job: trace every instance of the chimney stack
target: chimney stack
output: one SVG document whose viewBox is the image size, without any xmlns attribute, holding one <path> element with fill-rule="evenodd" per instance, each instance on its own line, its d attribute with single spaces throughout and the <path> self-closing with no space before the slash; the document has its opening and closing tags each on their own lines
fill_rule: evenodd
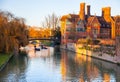
<svg viewBox="0 0 120 82">
<path fill-rule="evenodd" d="M 90 14 L 90 5 L 87 5 L 87 15 L 89 18 Z"/>
<path fill-rule="evenodd" d="M 85 20 L 85 3 L 80 3 L 80 9 L 79 16 L 81 20 Z"/>
<path fill-rule="evenodd" d="M 102 17 L 104 17 L 106 21 L 110 22 L 108 21 L 110 21 L 111 13 L 111 7 L 106 7 L 102 8 Z"/>
</svg>

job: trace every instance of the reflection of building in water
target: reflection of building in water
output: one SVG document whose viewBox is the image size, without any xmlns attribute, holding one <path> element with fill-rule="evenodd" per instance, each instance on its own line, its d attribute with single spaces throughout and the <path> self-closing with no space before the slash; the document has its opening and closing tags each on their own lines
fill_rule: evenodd
<svg viewBox="0 0 120 82">
<path fill-rule="evenodd" d="M 103 82 L 110 82 L 110 75 L 106 73 L 104 73 L 103 78 Z"/>
<path fill-rule="evenodd" d="M 95 66 L 93 66 L 92 61 L 91 59 L 93 58 L 79 54 L 76 54 L 74 60 L 75 58 L 75 62 L 79 65 L 81 66 L 79 67 L 84 67 L 80 69 L 82 69 L 81 72 L 81 73 L 79 77 L 80 77 L 79 80 L 80 82 L 84 82 L 85 80 L 81 75 L 82 75 L 86 77 L 87 74 L 88 79 L 86 80 L 88 81 L 90 81 L 90 78 L 97 77 L 99 76 L 99 72 L 98 74 L 99 71 L 97 67 Z M 86 75 L 85 76 L 84 71 L 85 73 L 86 71 Z"/>
<path fill-rule="evenodd" d="M 63 81 L 65 81 L 65 82 L 69 80 L 73 82 L 75 81 L 76 82 L 76 81 L 79 82 L 111 82 L 109 81 L 114 82 L 119 82 L 120 80 L 115 78 L 117 77 L 115 76 L 119 77 L 120 67 L 119 67 L 115 64 L 103 61 L 93 58 L 79 54 L 73 53 L 75 52 L 65 51 L 67 52 L 63 51 L 62 50 L 61 57 L 61 73 Z"/>
<path fill-rule="evenodd" d="M 79 82 L 85 82 L 84 79 L 84 78 L 85 77 L 81 76 L 80 75 Z"/>
<path fill-rule="evenodd" d="M 75 58 L 74 58 L 77 63 L 83 63 L 81 61 L 87 62 L 86 61 L 91 62 L 91 57 L 86 56 L 81 54 L 76 53 Z M 81 60 L 81 61 L 80 60 Z"/>
<path fill-rule="evenodd" d="M 67 68 L 67 65 L 68 59 L 66 54 L 63 50 L 63 53 L 61 55 L 61 60 L 60 65 L 61 69 L 62 79 L 64 81 L 66 81 Z"/>
</svg>

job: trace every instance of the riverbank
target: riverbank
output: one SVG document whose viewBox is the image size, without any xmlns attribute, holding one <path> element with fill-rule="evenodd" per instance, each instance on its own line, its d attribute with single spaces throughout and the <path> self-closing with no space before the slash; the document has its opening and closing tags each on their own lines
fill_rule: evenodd
<svg viewBox="0 0 120 82">
<path fill-rule="evenodd" d="M 11 58 L 13 55 L 7 54 L 1 54 L 0 52 L 0 72 L 2 70 Z"/>
<path fill-rule="evenodd" d="M 114 56 L 108 53 L 104 53 L 102 49 L 102 51 L 93 51 L 93 49 L 89 48 L 91 49 L 88 49 L 82 48 L 82 46 L 78 44 L 72 43 L 68 43 L 66 47 L 66 45 L 61 45 L 61 48 L 75 52 L 81 54 L 79 55 L 84 55 L 92 57 L 106 61 L 111 62 L 117 64 L 119 64 L 120 62 L 119 57 L 116 55 L 114 55 Z M 115 51 L 115 50 L 114 49 L 114 51 Z"/>
</svg>

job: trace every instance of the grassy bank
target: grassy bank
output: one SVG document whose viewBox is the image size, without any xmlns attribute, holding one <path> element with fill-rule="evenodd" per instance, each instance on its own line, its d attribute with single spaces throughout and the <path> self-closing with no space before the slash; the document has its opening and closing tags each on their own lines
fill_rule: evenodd
<svg viewBox="0 0 120 82">
<path fill-rule="evenodd" d="M 11 56 L 12 55 L 6 54 L 1 54 L 0 52 L 0 69 L 1 67 L 1 66 L 7 62 Z"/>
</svg>

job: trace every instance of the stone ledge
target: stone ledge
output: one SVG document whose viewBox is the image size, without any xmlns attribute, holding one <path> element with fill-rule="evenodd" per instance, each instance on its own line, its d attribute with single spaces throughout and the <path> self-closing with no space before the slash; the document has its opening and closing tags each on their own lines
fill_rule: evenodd
<svg viewBox="0 0 120 82">
<path fill-rule="evenodd" d="M 74 51 L 69 49 L 69 48 L 66 48 L 64 45 L 61 46 L 62 49 L 65 49 L 73 52 L 72 52 L 79 53 L 79 54 L 83 54 L 90 57 L 93 57 L 93 58 L 100 59 L 100 60 L 103 60 L 108 62 L 115 63 L 115 64 L 120 64 L 120 62 L 118 62 L 117 60 L 115 60 L 116 59 L 116 57 L 113 57 L 106 54 L 104 54 L 105 56 L 99 56 L 95 54 L 93 51 L 90 51 L 88 50 L 86 53 L 86 49 L 83 50 L 81 50 L 77 52 L 76 50 L 79 50 L 78 48 L 77 49 L 74 49 Z M 88 51 L 91 53 L 88 53 Z M 74 45 L 74 44 L 73 44 Z M 69 47 L 69 46 L 68 46 Z M 82 51 L 82 52 L 81 52 Z M 87 54 L 86 54 L 87 53 Z"/>
</svg>

